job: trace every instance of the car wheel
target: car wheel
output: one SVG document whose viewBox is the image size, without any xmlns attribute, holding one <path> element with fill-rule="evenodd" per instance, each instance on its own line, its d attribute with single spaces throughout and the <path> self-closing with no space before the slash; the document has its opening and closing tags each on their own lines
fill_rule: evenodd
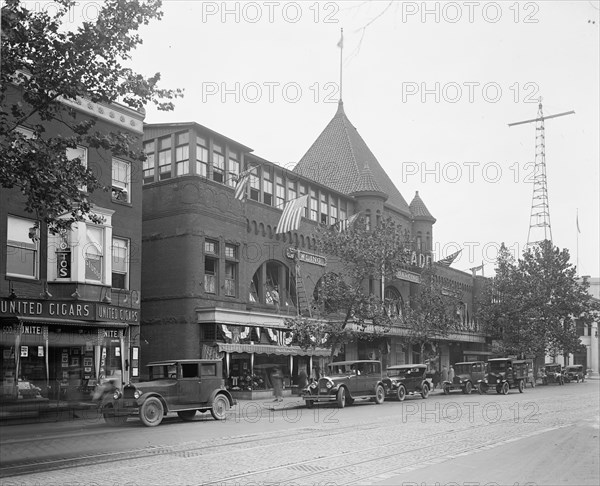
<svg viewBox="0 0 600 486">
<path fill-rule="evenodd" d="M 211 410 L 211 414 L 215 420 L 223 420 L 226 418 L 227 412 L 229 408 L 229 401 L 227 397 L 223 394 L 219 394 L 214 398 Z"/>
<path fill-rule="evenodd" d="M 427 384 L 423 384 L 421 394 L 422 398 L 425 399 L 428 397 L 429 393 L 429 387 Z"/>
<path fill-rule="evenodd" d="M 472 386 L 471 382 L 467 382 L 464 389 L 464 393 L 468 395 L 471 394 L 472 390 Z"/>
<path fill-rule="evenodd" d="M 380 404 L 384 402 L 385 398 L 385 390 L 382 385 L 378 385 L 376 389 L 375 404 Z"/>
<path fill-rule="evenodd" d="M 196 414 L 196 410 L 184 410 L 186 411 L 181 411 L 177 412 L 177 413 L 179 417 L 180 418 L 185 421 L 191 421 L 194 417 Z"/>
<path fill-rule="evenodd" d="M 449 395 L 450 393 L 450 387 L 447 385 L 446 384 L 443 388 L 443 391 L 445 395 Z"/>
<path fill-rule="evenodd" d="M 344 408 L 346 404 L 346 392 L 344 387 L 342 387 L 337 391 L 336 401 L 338 408 Z"/>
<path fill-rule="evenodd" d="M 525 385 L 523 380 L 519 380 L 518 387 L 519 392 L 522 393 L 524 392 Z"/>
<path fill-rule="evenodd" d="M 397 397 L 399 401 L 404 401 L 404 400 L 406 396 L 406 390 L 403 384 L 398 387 L 397 393 Z"/>
<path fill-rule="evenodd" d="M 314 407 L 314 401 L 312 400 L 306 400 L 305 403 L 306 408 L 311 409 Z"/>
<path fill-rule="evenodd" d="M 502 385 L 501 392 L 503 395 L 507 395 L 509 391 L 509 386 L 508 382 L 506 382 Z"/>
<path fill-rule="evenodd" d="M 128 416 L 124 414 L 125 415 L 116 414 L 113 405 L 108 405 L 104 407 L 102 412 L 104 420 L 107 425 L 114 426 L 119 426 L 124 424 L 127 420 Z"/>
<path fill-rule="evenodd" d="M 143 424 L 150 427 L 157 426 L 162 422 L 163 417 L 164 413 L 164 409 L 161 401 L 156 397 L 150 397 L 143 403 L 140 409 L 139 415 L 141 420 Z"/>
<path fill-rule="evenodd" d="M 478 392 L 481 396 L 481 394 L 486 394 L 487 392 L 487 386 L 482 385 L 484 384 L 479 383 L 477 386 Z"/>
</svg>

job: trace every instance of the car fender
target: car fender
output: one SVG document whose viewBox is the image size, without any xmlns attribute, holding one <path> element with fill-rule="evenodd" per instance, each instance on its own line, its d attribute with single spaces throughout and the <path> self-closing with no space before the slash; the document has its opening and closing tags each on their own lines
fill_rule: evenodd
<svg viewBox="0 0 600 486">
<path fill-rule="evenodd" d="M 230 406 L 234 406 L 236 403 L 232 396 L 227 390 L 223 389 L 215 389 L 217 390 L 213 390 L 209 399 L 209 403 L 212 405 L 216 396 L 220 394 L 225 395 L 227 398 L 229 402 Z"/>
</svg>

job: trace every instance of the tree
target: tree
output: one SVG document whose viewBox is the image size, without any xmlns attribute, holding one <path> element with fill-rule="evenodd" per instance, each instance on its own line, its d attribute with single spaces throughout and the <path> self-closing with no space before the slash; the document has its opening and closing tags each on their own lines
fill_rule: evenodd
<svg viewBox="0 0 600 486">
<path fill-rule="evenodd" d="M 301 316 L 286 320 L 287 327 L 293 332 L 296 342 L 303 348 L 323 347 L 331 350 L 332 358 L 339 346 L 356 339 L 375 339 L 384 336 L 390 329 L 393 317 L 387 310 L 391 302 L 382 299 L 369 291 L 369 283 L 379 285 L 383 278 L 392 279 L 398 271 L 408 264 L 407 235 L 390 218 L 382 220 L 374 230 L 367 230 L 364 219 L 359 218 L 348 231 L 339 232 L 330 227 L 319 227 L 317 235 L 317 246 L 320 251 L 330 257 L 330 261 L 335 261 L 336 272 L 326 274 L 317 284 L 315 306 L 317 310 L 314 320 Z"/>
<path fill-rule="evenodd" d="M 496 275 L 484 292 L 478 306 L 478 315 L 488 332 L 494 337 L 502 339 L 502 350 L 508 354 L 541 356 L 573 353 L 582 349 L 576 328 L 576 318 L 589 324 L 598 309 L 587 289 L 589 285 L 588 281 L 579 282 L 576 275 L 576 269 L 570 262 L 569 250 L 556 248 L 547 240 L 537 245 L 529 248 L 523 253 L 522 258 L 516 261 L 503 244 L 497 262 Z"/>
<path fill-rule="evenodd" d="M 91 169 L 83 166 L 79 158 L 68 160 L 67 149 L 83 145 L 138 160 L 145 158 L 139 149 L 134 148 L 134 138 L 123 133 L 101 133 L 94 130 L 94 120 L 77 118 L 74 110 L 61 103 L 60 99 L 73 100 L 80 96 L 96 103 L 110 104 L 117 101 L 139 111 L 151 101 L 161 110 L 172 110 L 172 100 L 183 95 L 180 90 L 158 89 L 160 74 L 147 78 L 122 65 L 142 41 L 136 31 L 142 26 L 162 17 L 160 0 L 105 0 L 101 5 L 96 22 L 86 22 L 72 31 L 66 29 L 69 11 L 78 3 L 70 0 L 55 0 L 53 13 L 31 11 L 18 0 L 4 0 L 1 13 L 0 121 L 0 149 L 2 153 L 0 181 L 3 188 L 19 188 L 26 198 L 26 209 L 45 222 L 52 233 L 69 228 L 74 222 L 89 219 L 96 222 L 102 221 L 81 189 L 84 185 L 89 193 L 102 187 Z M 68 128 L 61 136 L 49 136 L 45 128 L 51 120 Z M 33 130 L 33 136 L 22 134 L 21 125 L 26 125 Z"/>
<path fill-rule="evenodd" d="M 457 309 L 460 303 L 460 299 L 456 292 L 448 289 L 444 289 L 436 278 L 435 267 L 423 269 L 421 276 L 421 283 L 416 294 L 411 299 L 410 304 L 405 306 L 403 311 L 402 322 L 408 333 L 407 340 L 410 343 L 419 347 L 422 360 L 426 361 L 426 350 L 428 346 L 433 351 L 435 343 L 460 327 L 460 323 L 457 316 Z"/>
</svg>

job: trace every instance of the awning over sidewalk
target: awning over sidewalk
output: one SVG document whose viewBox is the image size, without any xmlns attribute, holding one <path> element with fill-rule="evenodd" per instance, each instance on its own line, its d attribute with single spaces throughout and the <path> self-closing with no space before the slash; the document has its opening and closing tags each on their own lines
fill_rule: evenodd
<svg viewBox="0 0 600 486">
<path fill-rule="evenodd" d="M 322 348 L 310 349 L 304 349 L 298 346 L 284 346 L 266 345 L 244 344 L 217 343 L 218 351 L 222 351 L 231 353 L 235 352 L 240 353 L 269 354 L 280 355 L 315 356 L 330 356 L 330 350 Z"/>
</svg>

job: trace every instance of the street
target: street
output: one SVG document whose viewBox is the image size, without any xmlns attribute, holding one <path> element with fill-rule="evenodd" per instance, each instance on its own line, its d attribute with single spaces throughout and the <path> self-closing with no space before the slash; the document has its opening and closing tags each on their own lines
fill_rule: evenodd
<svg viewBox="0 0 600 486">
<path fill-rule="evenodd" d="M 578 384 L 527 388 L 523 394 L 514 389 L 507 395 L 465 395 L 457 391 L 445 396 L 438 390 L 425 400 L 411 395 L 402 403 L 389 398 L 381 405 L 365 402 L 341 409 L 324 406 L 308 410 L 297 397 L 288 398 L 281 405 L 266 401 L 239 403 L 222 423 L 200 413 L 193 422 L 183 422 L 176 416 L 166 418 L 159 427 L 145 428 L 135 416 L 122 427 L 109 427 L 93 414 L 73 421 L 19 425 L 3 424 L 1 431 L 0 474 L 2 485 L 95 484 L 99 485 L 262 484 L 317 485 L 368 484 L 397 485 L 445 484 L 594 485 L 599 483 L 599 425 L 598 380 Z"/>
</svg>

